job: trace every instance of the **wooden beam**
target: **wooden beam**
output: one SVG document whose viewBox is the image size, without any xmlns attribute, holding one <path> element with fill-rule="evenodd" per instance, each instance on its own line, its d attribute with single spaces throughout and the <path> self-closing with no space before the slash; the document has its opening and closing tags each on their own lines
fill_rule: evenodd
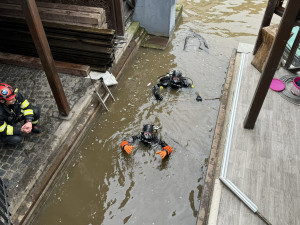
<svg viewBox="0 0 300 225">
<path fill-rule="evenodd" d="M 22 0 L 22 6 L 25 17 L 33 40 L 37 51 L 42 63 L 45 72 L 59 111 L 62 116 L 67 116 L 70 111 L 70 107 L 67 101 L 60 79 L 57 72 L 48 42 L 45 33 L 38 11 L 35 0 Z"/>
<path fill-rule="evenodd" d="M 291 32 L 296 20 L 300 7 L 299 0 L 289 0 L 286 7 L 282 18 L 280 22 L 277 34 L 273 43 L 268 57 L 265 66 L 263 70 L 257 87 L 253 98 L 248 112 L 246 117 L 244 121 L 244 128 L 249 129 L 253 129 L 258 116 L 264 101 L 277 68 L 279 62 L 283 54 L 286 44 L 290 37 Z"/>
<path fill-rule="evenodd" d="M 110 13 L 111 26 L 112 26 L 111 28 L 115 30 L 116 30 L 116 33 L 118 36 L 119 34 L 117 32 L 117 29 L 116 29 L 117 25 L 115 13 L 115 5 L 114 0 L 112 0 L 110 4 L 109 4 L 110 6 L 109 11 L 110 11 L 109 15 Z"/>
<path fill-rule="evenodd" d="M 104 9 L 103 8 L 95 7 L 83 6 L 70 4 L 66 4 L 47 2 L 43 2 L 38 1 L 36 4 L 38 8 L 44 8 L 61 9 L 75 11 L 87 12 L 94 13 L 100 13 L 100 14 L 104 13 Z M 0 3 L 10 4 L 21 5 L 22 0 L 0 0 Z"/>
<path fill-rule="evenodd" d="M 278 24 L 275 24 L 265 27 L 262 28 L 262 37 L 263 41 L 256 53 L 254 57 L 251 62 L 251 63 L 261 74 L 268 56 L 272 45 L 276 36 L 276 34 L 278 30 Z M 279 62 L 277 69 L 281 68 L 280 67 L 280 64 Z"/>
<path fill-rule="evenodd" d="M 113 29 L 117 30 L 116 31 L 116 34 L 120 36 L 123 36 L 125 32 L 124 21 L 124 15 L 123 4 L 123 0 L 112 0 L 110 6 L 111 4 L 110 12 L 111 10 L 111 18 Z"/>
<path fill-rule="evenodd" d="M 0 63 L 13 65 L 20 66 L 42 69 L 43 69 L 43 67 L 40 58 L 33 57 L 15 54 L 6 53 L 0 52 Z M 55 65 L 58 72 L 77 76 L 86 77 L 87 77 L 90 71 L 90 66 L 71 63 L 58 61 L 55 61 Z"/>
<path fill-rule="evenodd" d="M 116 33 L 121 36 L 123 36 L 125 32 L 124 19 L 124 13 L 123 4 L 123 0 L 114 0 L 115 12 L 114 12 L 116 19 Z"/>
<path fill-rule="evenodd" d="M 38 8 L 39 13 L 40 17 L 43 21 L 57 21 L 64 22 L 69 23 L 67 22 L 73 23 L 90 25 L 91 26 L 97 26 L 101 27 L 101 25 L 105 22 L 105 17 L 103 17 L 103 14 L 97 13 L 93 13 L 76 11 L 72 11 L 67 9 L 45 8 Z M 22 9 L 20 5 L 10 4 L 0 3 L 0 10 L 1 16 L 6 16 L 21 17 L 23 16 L 22 11 Z"/>
<path fill-rule="evenodd" d="M 263 28 L 270 25 L 274 12 L 275 11 L 278 0 L 269 0 L 266 9 L 259 31 L 256 41 L 255 46 L 253 52 L 253 54 L 254 56 L 262 43 L 263 39 L 262 38 L 262 28 Z"/>
</svg>

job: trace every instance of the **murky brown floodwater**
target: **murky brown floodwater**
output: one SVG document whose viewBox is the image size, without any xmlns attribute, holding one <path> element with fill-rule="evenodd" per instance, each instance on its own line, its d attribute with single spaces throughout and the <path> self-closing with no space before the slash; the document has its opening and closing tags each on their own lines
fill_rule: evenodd
<svg viewBox="0 0 300 225">
<path fill-rule="evenodd" d="M 219 100 L 204 100 L 220 97 L 232 48 L 237 48 L 239 42 L 254 43 L 267 1 L 235 0 L 182 0 L 178 2 L 184 5 L 183 19 L 174 34 L 172 42 L 167 50 L 161 51 L 141 48 L 132 64 L 112 92 L 117 100 L 110 107 L 110 112 L 101 114 L 85 138 L 69 168 L 65 172 L 35 221 L 35 224 L 42 225 L 64 224 L 69 225 L 108 225 L 133 224 L 182 225 L 195 224 L 197 215 L 202 187 L 205 178 L 207 158 L 208 159 L 218 112 Z M 132 135 L 138 134 L 145 123 L 151 123 L 162 127 L 159 135 L 175 150 L 167 160 L 163 160 L 154 152 L 160 148 L 149 149 L 138 143 L 130 156 L 119 149 L 121 141 Z M 157 77 L 175 68 L 179 69 L 194 82 L 195 88 L 178 91 L 163 90 L 162 94 L 165 99 L 159 103 L 152 97 L 151 89 L 157 81 Z M 209 51 L 199 50 L 197 39 L 192 39 L 187 43 L 185 52 L 183 49 L 185 37 L 191 33 L 190 29 L 204 37 L 209 45 Z M 199 91 L 204 101 L 196 102 L 195 91 Z"/>
</svg>

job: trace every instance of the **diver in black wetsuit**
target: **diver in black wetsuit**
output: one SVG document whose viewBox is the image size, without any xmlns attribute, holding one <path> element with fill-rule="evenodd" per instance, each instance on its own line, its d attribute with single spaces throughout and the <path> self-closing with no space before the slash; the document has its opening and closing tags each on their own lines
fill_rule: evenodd
<svg viewBox="0 0 300 225">
<path fill-rule="evenodd" d="M 127 154 L 130 154 L 135 146 L 132 145 L 138 140 L 142 141 L 145 144 L 159 144 L 162 148 L 163 149 L 155 153 L 158 154 L 163 158 L 171 154 L 173 150 L 172 149 L 168 144 L 157 137 L 157 129 L 159 129 L 159 128 L 152 126 L 154 125 L 147 124 L 143 126 L 143 131 L 139 134 L 135 136 L 131 136 L 128 140 L 122 142 L 120 146 L 122 150 L 126 151 Z"/>
<path fill-rule="evenodd" d="M 188 87 L 194 88 L 194 85 L 187 80 L 191 80 L 190 78 L 184 77 L 182 75 L 181 71 L 177 70 L 175 70 L 170 73 L 169 73 L 165 76 L 164 76 L 159 79 L 159 83 L 154 86 L 152 90 L 154 97 L 155 95 L 156 100 L 161 100 L 164 98 L 159 94 L 160 90 L 169 86 L 172 88 L 176 89 L 183 88 L 190 88 Z M 198 93 L 197 96 L 196 100 L 198 101 L 202 101 L 202 99 Z"/>
</svg>

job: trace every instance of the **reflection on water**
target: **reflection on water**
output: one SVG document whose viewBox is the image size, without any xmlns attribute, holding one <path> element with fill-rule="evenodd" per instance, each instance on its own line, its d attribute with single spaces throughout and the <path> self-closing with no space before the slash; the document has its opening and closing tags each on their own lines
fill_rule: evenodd
<svg viewBox="0 0 300 225">
<path fill-rule="evenodd" d="M 205 177 L 206 168 L 219 106 L 218 98 L 221 94 L 229 59 L 232 49 L 237 47 L 239 41 L 254 43 L 266 1 L 257 1 L 187 0 L 178 2 L 184 5 L 183 17 L 173 36 L 170 46 L 164 51 L 145 49 L 141 48 L 136 57 L 119 82 L 112 90 L 117 101 L 110 106 L 110 112 L 101 112 L 90 129 L 69 166 L 63 174 L 37 218 L 34 224 L 81 224 L 91 225 L 141 224 L 195 224 L 202 187 Z M 138 142 L 130 156 L 120 150 L 119 144 L 128 137 L 139 133 L 145 123 L 154 124 L 161 127 L 158 135 L 174 149 L 170 157 L 163 160 L 155 153 L 160 146 L 149 148 Z M 175 68 L 179 69 L 194 82 L 195 88 L 176 91 L 168 89 L 160 91 L 164 98 L 162 102 L 157 102 L 152 95 L 151 89 L 157 82 L 158 77 Z M 184 50 L 184 43 L 191 30 L 205 39 L 208 46 L 208 51 L 199 50 L 199 39 L 190 38 Z M 196 92 L 200 92 L 204 102 L 196 102 Z"/>
<path fill-rule="evenodd" d="M 184 8 L 183 15 L 184 21 L 187 26 L 197 29 L 202 33 L 206 33 L 223 37 L 231 37 L 252 36 L 256 36 L 258 28 L 261 22 L 261 16 L 267 4 L 266 0 L 222 0 L 212 0 L 190 1 L 178 1 L 184 4 Z M 259 14 L 260 16 L 256 16 Z"/>
</svg>

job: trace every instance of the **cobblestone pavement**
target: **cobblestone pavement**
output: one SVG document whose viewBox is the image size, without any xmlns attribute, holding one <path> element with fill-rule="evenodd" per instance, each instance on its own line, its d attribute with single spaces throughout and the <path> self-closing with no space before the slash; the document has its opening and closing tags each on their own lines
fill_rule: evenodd
<svg viewBox="0 0 300 225">
<path fill-rule="evenodd" d="M 59 126 L 64 120 L 59 117 L 57 106 L 44 71 L 30 68 L 12 66 L 8 65 L 0 64 L 0 82 L 8 84 L 18 89 L 31 104 L 40 107 L 41 111 L 41 117 L 39 121 L 39 125 L 43 132 L 40 134 L 33 134 L 23 135 L 23 143 L 15 147 L 0 143 L 0 175 L 6 185 L 9 194 L 8 198 L 10 205 L 10 211 L 12 215 L 20 203 L 21 197 L 29 186 L 24 180 L 29 175 L 34 177 L 41 173 L 41 169 L 53 151 L 51 147 L 51 142 L 61 137 L 55 137 L 55 132 Z M 75 104 L 91 87 L 91 83 L 89 79 L 65 74 L 59 74 L 71 110 Z"/>
</svg>

